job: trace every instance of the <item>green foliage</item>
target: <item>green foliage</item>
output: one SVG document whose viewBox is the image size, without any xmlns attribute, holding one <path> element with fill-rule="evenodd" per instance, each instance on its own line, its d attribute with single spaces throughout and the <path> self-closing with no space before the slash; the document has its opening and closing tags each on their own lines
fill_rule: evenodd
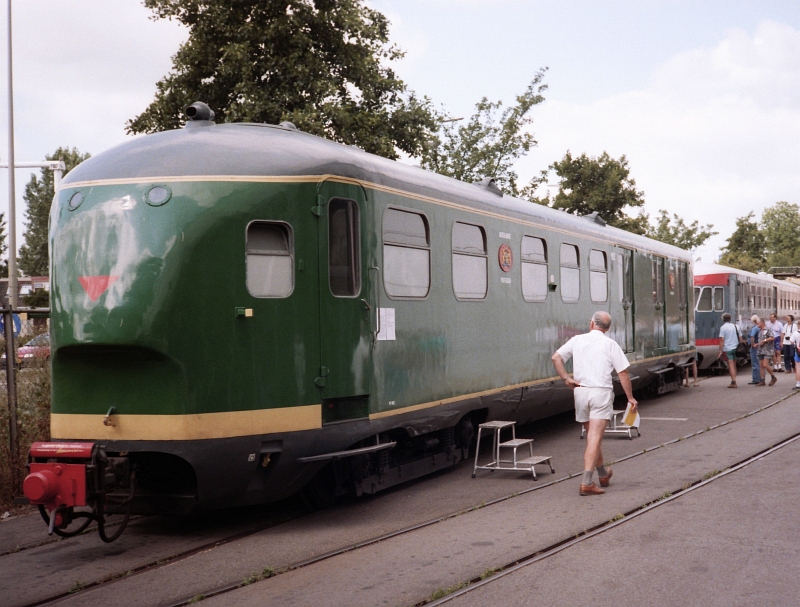
<svg viewBox="0 0 800 607">
<path fill-rule="evenodd" d="M 41 169 L 41 179 L 34 174 L 26 186 L 23 198 L 28 206 L 25 213 L 26 219 L 25 244 L 19 249 L 19 266 L 24 275 L 31 276 L 49 276 L 48 239 L 48 219 L 53 198 L 55 194 L 53 172 L 48 169 Z M 47 160 L 62 160 L 66 163 L 66 173 L 91 156 L 87 153 L 82 154 L 75 148 L 70 148 L 59 147 L 53 154 L 46 156 Z"/>
<path fill-rule="evenodd" d="M 533 119 L 529 115 L 532 108 L 544 101 L 543 93 L 548 87 L 542 83 L 547 68 L 542 68 L 536 75 L 523 94 L 516 97 L 516 104 L 503 108 L 503 101 L 491 102 L 485 97 L 476 104 L 475 112 L 465 125 L 456 127 L 453 123 L 444 122 L 432 145 L 423 152 L 421 162 L 423 168 L 467 182 L 481 181 L 485 177 L 492 177 L 499 187 L 514 197 L 521 193 L 517 185 L 518 174 L 513 170 L 513 163 L 526 154 L 537 143 L 531 133 L 524 132 L 524 128 L 532 123 Z"/>
<path fill-rule="evenodd" d="M 772 267 L 800 265 L 800 207 L 796 204 L 780 201 L 764 210 L 760 223 L 755 221 L 753 212 L 736 220 L 736 229 L 728 240 L 720 258 L 721 264 L 753 272 L 765 271 Z"/>
<path fill-rule="evenodd" d="M 689 225 L 685 224 L 684 220 L 674 213 L 671 220 L 668 211 L 661 209 L 655 227 L 651 227 L 647 232 L 647 236 L 665 243 L 670 244 L 689 251 L 695 250 L 703 244 L 712 236 L 719 233 L 712 231 L 713 225 L 700 226 L 697 220 Z"/>
<path fill-rule="evenodd" d="M 381 13 L 364 5 L 362 0 L 254 0 L 231 2 L 227 0 L 144 0 L 157 19 L 175 19 L 189 28 L 189 37 L 173 58 L 173 70 L 157 84 L 156 98 L 145 111 L 126 125 L 128 133 L 150 133 L 180 127 L 184 121 L 182 109 L 196 100 L 205 101 L 216 113 L 217 121 L 275 123 L 290 121 L 303 131 L 333 139 L 393 159 L 398 157 L 398 149 L 414 157 L 421 154 L 438 124 L 428 99 L 417 99 L 388 65 L 404 55 L 388 42 L 388 21 Z"/>
<path fill-rule="evenodd" d="M 768 267 L 791 266 L 800 266 L 800 207 L 796 204 L 780 201 L 765 210 L 762 216 L 760 229 L 765 241 Z"/>
<path fill-rule="evenodd" d="M 736 219 L 736 229 L 728 239 L 727 244 L 722 250 L 719 262 L 724 265 L 752 272 L 766 269 L 766 249 L 765 240 L 754 217 L 754 213 L 750 212 L 746 216 Z"/>
<path fill-rule="evenodd" d="M 49 292 L 44 289 L 35 289 L 35 290 L 22 298 L 22 302 L 24 306 L 34 308 L 49 308 Z"/>
<path fill-rule="evenodd" d="M 597 158 L 589 157 L 585 154 L 575 158 L 568 150 L 563 159 L 554 163 L 550 167 L 560 179 L 559 191 L 552 201 L 546 200 L 553 208 L 560 209 L 572 214 L 582 216 L 597 212 L 610 225 L 639 234 L 646 234 L 650 228 L 647 215 L 642 211 L 635 217 L 629 217 L 625 212 L 634 209 L 641 209 L 644 203 L 644 194 L 636 189 L 635 179 L 631 178 L 626 157 L 622 155 L 619 160 L 612 158 L 605 152 Z"/>
</svg>

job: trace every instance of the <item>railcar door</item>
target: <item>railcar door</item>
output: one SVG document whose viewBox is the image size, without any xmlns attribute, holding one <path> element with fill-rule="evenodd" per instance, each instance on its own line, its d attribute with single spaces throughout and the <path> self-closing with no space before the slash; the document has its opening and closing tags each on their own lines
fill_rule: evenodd
<svg viewBox="0 0 800 607">
<path fill-rule="evenodd" d="M 677 284 L 679 308 L 680 320 L 680 335 L 679 344 L 685 344 L 689 343 L 689 325 L 690 311 L 688 303 L 689 284 L 688 283 L 688 264 L 684 262 L 677 262 Z"/>
<path fill-rule="evenodd" d="M 666 348 L 666 317 L 665 294 L 665 265 L 666 259 L 661 257 L 652 256 L 652 284 L 654 311 L 654 348 Z"/>
<path fill-rule="evenodd" d="M 318 217 L 319 294 L 320 298 L 320 370 L 315 382 L 320 389 L 323 407 L 323 424 L 367 417 L 369 388 L 372 371 L 371 313 L 373 308 L 366 294 L 371 292 L 367 238 L 368 230 L 366 197 L 362 186 L 325 181 L 321 184 L 314 212 Z"/>
<path fill-rule="evenodd" d="M 623 317 L 617 328 L 622 332 L 622 337 L 619 341 L 625 352 L 631 352 L 635 350 L 634 332 L 635 328 L 635 314 L 633 280 L 634 280 L 633 263 L 633 251 L 626 249 L 619 249 L 617 253 L 618 268 L 617 269 L 619 284 L 619 296 L 623 312 Z"/>
</svg>

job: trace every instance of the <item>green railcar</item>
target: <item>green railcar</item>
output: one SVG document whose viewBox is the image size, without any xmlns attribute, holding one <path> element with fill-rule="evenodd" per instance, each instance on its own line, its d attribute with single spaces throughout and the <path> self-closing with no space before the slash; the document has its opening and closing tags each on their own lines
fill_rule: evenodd
<svg viewBox="0 0 800 607">
<path fill-rule="evenodd" d="M 635 387 L 663 391 L 677 386 L 682 366 L 694 356 L 693 312 L 688 300 L 692 259 L 685 251 L 604 225 L 600 219 L 575 216 L 505 196 L 490 182 L 467 184 L 299 132 L 290 125 L 220 124 L 198 119 L 183 129 L 138 138 L 85 161 L 65 178 L 52 207 L 50 234 L 53 392 L 52 435 L 55 441 L 93 441 L 137 470 L 135 511 L 180 511 L 278 500 L 310 484 L 333 493 L 369 493 L 458 462 L 467 455 L 475 423 L 496 418 L 530 422 L 571 408 L 571 394 L 557 379 L 549 356 L 570 337 L 586 331 L 593 311 L 608 310 L 614 321 L 611 331 L 628 355 Z"/>
</svg>

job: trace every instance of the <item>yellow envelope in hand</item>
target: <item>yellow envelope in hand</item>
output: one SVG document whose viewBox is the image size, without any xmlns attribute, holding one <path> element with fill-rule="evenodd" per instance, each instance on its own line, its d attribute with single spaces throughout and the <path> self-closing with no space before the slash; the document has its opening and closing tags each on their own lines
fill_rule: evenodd
<svg viewBox="0 0 800 607">
<path fill-rule="evenodd" d="M 629 402 L 623 416 L 622 420 L 624 424 L 630 426 L 634 427 L 639 428 L 640 422 L 640 417 L 637 411 L 635 414 L 632 410 L 632 406 Z"/>
</svg>

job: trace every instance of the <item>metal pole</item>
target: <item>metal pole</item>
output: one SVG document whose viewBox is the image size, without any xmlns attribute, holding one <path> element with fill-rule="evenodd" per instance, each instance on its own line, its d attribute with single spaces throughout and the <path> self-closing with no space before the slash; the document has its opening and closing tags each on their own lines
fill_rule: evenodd
<svg viewBox="0 0 800 607">
<path fill-rule="evenodd" d="M 9 244 L 8 249 L 9 287 L 9 305 L 12 310 L 17 307 L 18 302 L 16 229 L 15 190 L 15 173 L 13 99 L 12 22 L 12 0 L 8 0 L 7 4 L 8 12 L 8 140 L 9 158 L 8 162 L 9 168 L 8 179 L 9 191 L 8 210 Z"/>
<path fill-rule="evenodd" d="M 19 454 L 17 415 L 17 394 L 15 382 L 15 365 L 14 330 L 13 313 L 10 308 L 3 308 L 6 361 L 6 377 L 9 413 L 9 434 L 10 462 L 13 486 L 16 493 L 19 487 L 19 468 L 18 464 Z"/>
</svg>

